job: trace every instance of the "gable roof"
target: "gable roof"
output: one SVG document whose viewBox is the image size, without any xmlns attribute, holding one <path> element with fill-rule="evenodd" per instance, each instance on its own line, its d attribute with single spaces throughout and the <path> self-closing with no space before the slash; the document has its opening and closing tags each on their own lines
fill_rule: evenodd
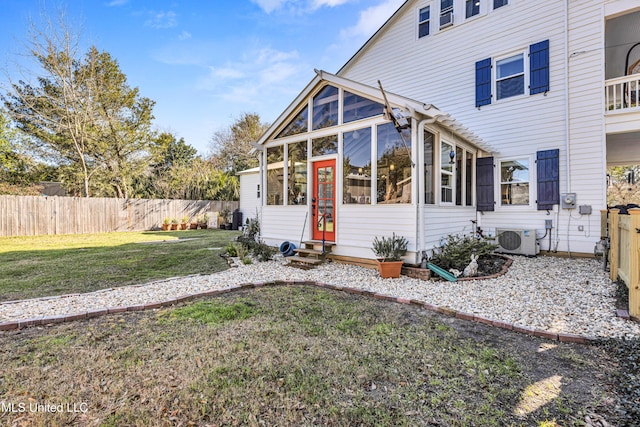
<svg viewBox="0 0 640 427">
<path fill-rule="evenodd" d="M 320 70 L 315 70 L 316 75 L 303 90 L 281 114 L 255 144 L 256 148 L 266 143 L 277 132 L 282 129 L 296 112 L 302 109 L 307 99 L 320 86 L 328 83 L 379 102 L 384 103 L 380 89 Z M 433 119 L 434 122 L 457 135 L 468 142 L 489 153 L 496 151 L 479 137 L 449 115 L 443 112 L 433 105 L 414 100 L 410 98 L 385 91 L 388 101 L 392 106 L 406 109 L 415 117 L 419 119 Z"/>
</svg>

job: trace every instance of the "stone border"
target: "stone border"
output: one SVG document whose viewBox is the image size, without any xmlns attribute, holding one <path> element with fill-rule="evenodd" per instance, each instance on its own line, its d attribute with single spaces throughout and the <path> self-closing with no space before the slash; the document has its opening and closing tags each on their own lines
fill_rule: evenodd
<svg viewBox="0 0 640 427">
<path fill-rule="evenodd" d="M 172 306 L 181 303 L 201 298 L 219 295 L 239 290 L 258 288 L 266 286 L 296 285 L 315 286 L 328 289 L 345 292 L 350 294 L 366 296 L 397 303 L 416 306 L 428 310 L 463 320 L 471 321 L 536 337 L 562 342 L 570 342 L 582 344 L 593 344 L 597 339 L 566 333 L 558 333 L 521 326 L 481 317 L 476 315 L 455 310 L 445 306 L 437 306 L 418 300 L 395 297 L 370 291 L 313 281 L 280 280 L 278 281 L 246 283 L 238 286 L 217 290 L 213 290 L 184 296 L 160 302 L 124 307 L 114 307 L 74 314 L 26 319 L 12 322 L 0 323 L 0 331 L 7 331 L 21 329 L 29 327 L 56 324 L 88 319 L 115 313 L 149 310 Z M 43 299 L 59 298 L 61 297 L 46 297 Z"/>
</svg>

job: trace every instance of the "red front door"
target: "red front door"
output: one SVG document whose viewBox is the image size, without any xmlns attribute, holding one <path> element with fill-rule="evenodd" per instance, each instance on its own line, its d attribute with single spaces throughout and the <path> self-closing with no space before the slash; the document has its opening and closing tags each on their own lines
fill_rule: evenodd
<svg viewBox="0 0 640 427">
<path fill-rule="evenodd" d="M 313 173 L 314 185 L 312 202 L 313 238 L 315 240 L 335 241 L 335 210 L 336 162 L 332 159 L 313 163 Z"/>
</svg>

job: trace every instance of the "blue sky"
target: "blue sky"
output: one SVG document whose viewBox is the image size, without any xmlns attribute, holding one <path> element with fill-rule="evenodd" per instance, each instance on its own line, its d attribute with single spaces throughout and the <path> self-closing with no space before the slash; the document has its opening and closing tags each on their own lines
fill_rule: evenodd
<svg viewBox="0 0 640 427">
<path fill-rule="evenodd" d="M 23 48 L 22 43 L 28 38 L 27 29 L 30 20 L 38 22 L 44 12 L 56 20 L 60 8 L 66 11 L 74 28 L 81 28 L 82 43 L 109 52 L 119 63 L 131 86 L 138 87 L 142 95 L 157 101 L 154 110 L 156 128 L 171 131 L 204 154 L 209 151 L 211 137 L 214 132 L 226 128 L 245 112 L 258 113 L 264 122 L 273 122 L 313 77 L 315 68 L 335 73 L 391 15 L 404 0 L 211 0 L 207 1 L 153 0 L 69 0 L 62 2 L 47 0 L 0 0 L 0 57 L 2 69 L 6 70 Z"/>
</svg>

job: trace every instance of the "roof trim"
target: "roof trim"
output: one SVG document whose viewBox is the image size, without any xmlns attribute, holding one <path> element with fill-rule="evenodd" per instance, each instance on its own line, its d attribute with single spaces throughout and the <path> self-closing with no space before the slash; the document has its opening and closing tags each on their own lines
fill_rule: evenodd
<svg viewBox="0 0 640 427">
<path fill-rule="evenodd" d="M 320 70 L 315 70 L 316 75 L 303 90 L 275 121 L 256 143 L 252 151 L 258 150 L 260 146 L 265 144 L 271 137 L 295 111 L 299 108 L 301 103 L 321 84 L 328 83 L 379 101 L 383 103 L 382 95 L 380 89 Z M 394 106 L 408 110 L 419 121 L 423 119 L 433 119 L 434 123 L 454 133 L 475 146 L 489 153 L 495 153 L 496 151 L 470 130 L 454 119 L 450 115 L 443 112 L 433 105 L 420 102 L 413 99 L 385 91 L 390 104 Z"/>
</svg>

